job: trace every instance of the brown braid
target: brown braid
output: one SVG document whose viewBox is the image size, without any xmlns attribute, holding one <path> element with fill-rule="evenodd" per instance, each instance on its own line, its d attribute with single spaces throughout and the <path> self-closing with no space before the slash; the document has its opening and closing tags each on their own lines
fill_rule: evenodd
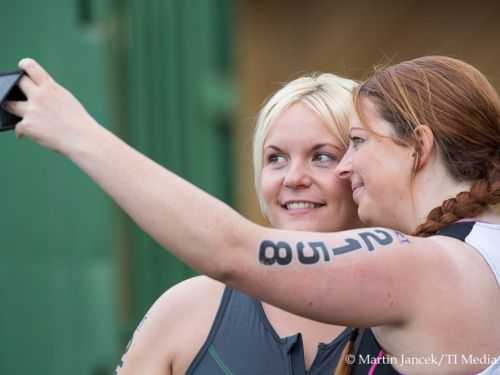
<svg viewBox="0 0 500 375">
<path fill-rule="evenodd" d="M 429 214 L 425 223 L 421 224 L 415 231 L 415 235 L 425 237 L 435 234 L 440 229 L 447 225 L 464 218 L 477 216 L 484 212 L 490 206 L 494 206 L 500 203 L 500 159 L 497 163 L 493 163 L 493 168 L 488 179 L 479 180 L 474 182 L 469 192 L 461 192 L 456 197 L 444 201 L 442 205 L 433 209 Z"/>
</svg>

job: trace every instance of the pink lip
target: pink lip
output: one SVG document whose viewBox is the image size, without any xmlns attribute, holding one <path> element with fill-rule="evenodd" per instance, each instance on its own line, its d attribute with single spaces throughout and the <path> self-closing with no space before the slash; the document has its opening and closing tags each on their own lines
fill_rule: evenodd
<svg viewBox="0 0 500 375">
<path fill-rule="evenodd" d="M 353 184 L 352 187 L 352 191 L 353 193 L 358 189 L 364 186 L 363 184 L 359 183 L 357 184 Z"/>
<path fill-rule="evenodd" d="M 322 208 L 323 206 L 319 207 L 313 208 L 304 208 L 289 210 L 285 208 L 283 208 L 286 212 L 286 214 L 293 217 L 294 216 L 298 216 L 310 214 L 310 213 Z"/>
<path fill-rule="evenodd" d="M 359 194 L 360 190 L 365 186 L 362 184 L 356 184 L 352 185 L 352 193 L 353 199 L 356 204 L 359 204 Z"/>
</svg>

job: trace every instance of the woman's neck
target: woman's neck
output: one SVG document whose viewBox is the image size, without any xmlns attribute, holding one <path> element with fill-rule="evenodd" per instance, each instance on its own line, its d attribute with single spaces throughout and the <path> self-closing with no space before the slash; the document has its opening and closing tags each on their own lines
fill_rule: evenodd
<svg viewBox="0 0 500 375">
<path fill-rule="evenodd" d="M 473 218 L 472 219 L 488 223 L 496 224 L 500 224 L 500 207 L 497 207 L 496 209 L 492 207 L 488 207 L 484 212 L 477 216 Z"/>
<path fill-rule="evenodd" d="M 471 186 L 471 182 L 458 182 L 453 178 L 444 170 L 428 170 L 426 174 L 417 175 L 415 179 L 415 194 L 413 215 L 412 232 L 414 232 L 419 225 L 427 221 L 427 217 L 433 208 L 440 207 L 446 199 L 455 198 L 459 193 L 470 191 Z"/>
</svg>

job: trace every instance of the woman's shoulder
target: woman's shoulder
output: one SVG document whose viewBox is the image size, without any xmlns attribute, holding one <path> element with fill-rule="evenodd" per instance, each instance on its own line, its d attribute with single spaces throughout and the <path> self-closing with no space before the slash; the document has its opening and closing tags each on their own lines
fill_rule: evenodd
<svg viewBox="0 0 500 375">
<path fill-rule="evenodd" d="M 428 251 L 429 258 L 436 257 L 434 271 L 425 273 L 424 281 L 429 287 L 425 289 L 428 299 L 435 302 L 434 307 L 444 316 L 444 311 L 450 311 L 450 318 L 458 318 L 461 311 L 464 321 L 469 321 L 468 317 L 475 316 L 477 321 L 488 321 L 500 307 L 500 276 L 498 272 L 500 265 L 500 258 L 497 245 L 500 241 L 500 225 L 476 222 L 466 222 L 467 227 L 462 225 L 452 229 L 453 235 L 443 232 L 438 235 L 428 238 L 428 243 L 432 244 L 432 251 Z M 464 301 L 468 302 L 464 306 Z"/>
<path fill-rule="evenodd" d="M 481 284 L 484 286 L 490 285 L 493 291 L 497 292 L 498 287 L 500 287 L 500 253 L 498 250 L 498 243 L 500 243 L 500 225 L 489 223 L 469 221 L 464 221 L 445 228 L 435 236 L 429 238 L 436 246 L 435 250 L 444 255 L 444 259 L 448 262 L 446 266 L 456 270 L 460 278 L 462 285 L 473 285 L 477 287 Z"/>
<path fill-rule="evenodd" d="M 430 237 L 430 240 L 434 242 L 441 251 L 448 255 L 449 258 L 458 260 L 465 259 L 471 260 L 477 258 L 479 263 L 489 266 L 493 270 L 500 270 L 500 252 L 498 252 L 497 245 L 500 241 L 500 224 L 477 221 L 462 221 L 450 225 L 439 231 L 436 236 Z"/>
<path fill-rule="evenodd" d="M 172 324 L 177 327 L 184 321 L 188 324 L 192 324 L 191 320 L 196 319 L 198 323 L 205 322 L 207 326 L 212 323 L 221 300 L 225 288 L 224 284 L 205 276 L 197 276 L 185 280 L 173 286 L 162 294 L 153 305 L 152 310 L 156 310 L 157 314 L 162 317 L 162 323 Z"/>
<path fill-rule="evenodd" d="M 183 281 L 173 286 L 161 295 L 151 307 L 136 331 L 132 340 L 128 351 L 123 358 L 123 367 L 119 373 L 127 374 L 140 373 L 147 369 L 153 373 L 161 373 L 160 369 L 171 368 L 171 374 L 184 374 L 206 339 L 216 316 L 224 290 L 224 285 L 212 279 L 202 276 L 198 276 Z M 151 350 L 152 346 L 158 350 Z"/>
<path fill-rule="evenodd" d="M 215 297 L 219 298 L 224 291 L 225 285 L 218 281 L 205 276 L 196 276 L 180 282 L 176 284 L 163 293 L 158 299 L 156 303 L 160 305 L 160 308 L 171 308 L 173 302 L 181 304 L 179 307 L 188 307 L 200 304 L 203 304 Z"/>
</svg>

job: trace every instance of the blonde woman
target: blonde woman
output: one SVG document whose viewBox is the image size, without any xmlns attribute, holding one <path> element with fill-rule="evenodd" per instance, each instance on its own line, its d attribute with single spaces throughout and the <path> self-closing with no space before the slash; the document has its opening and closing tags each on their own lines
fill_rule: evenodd
<svg viewBox="0 0 500 375">
<path fill-rule="evenodd" d="M 312 321 L 259 301 L 208 277 L 200 276 L 185 281 L 168 290 L 152 307 L 136 332 L 117 372 L 121 375 L 132 374 L 220 374 L 223 369 L 231 373 L 253 375 L 288 374 L 292 365 L 295 372 L 331 375 L 350 332 L 342 327 Z M 361 226 L 352 197 L 349 183 L 331 176 L 347 148 L 349 127 L 348 120 L 353 110 L 351 92 L 356 82 L 330 74 L 322 74 L 298 78 L 284 86 L 269 99 L 258 116 L 255 132 L 253 152 L 256 191 L 263 212 L 272 226 L 281 229 L 329 232 Z"/>
</svg>

